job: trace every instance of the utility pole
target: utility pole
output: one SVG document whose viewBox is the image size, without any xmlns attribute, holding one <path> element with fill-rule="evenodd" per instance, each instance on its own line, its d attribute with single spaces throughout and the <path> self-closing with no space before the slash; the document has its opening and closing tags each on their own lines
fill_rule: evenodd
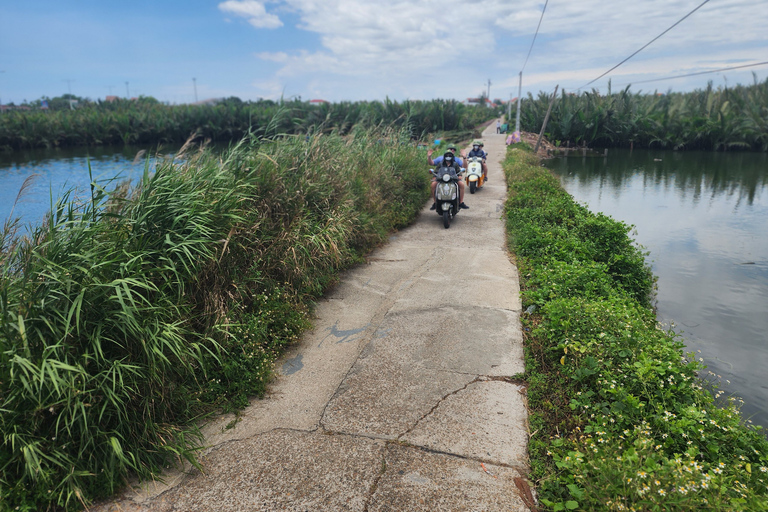
<svg viewBox="0 0 768 512">
<path fill-rule="evenodd" d="M 197 91 L 196 86 L 196 78 L 192 77 L 194 92 L 195 103 L 199 102 L 198 101 Z"/>
<path fill-rule="evenodd" d="M 487 100 L 490 101 L 490 91 L 491 81 L 489 77 L 487 84 Z"/>
<path fill-rule="evenodd" d="M 5 72 L 4 70 L 0 70 L 0 74 L 5 73 Z M 0 105 L 2 105 L 2 101 L 0 101 Z M 0 112 L 1 114 L 1 110 Z"/>
<path fill-rule="evenodd" d="M 67 82 L 68 86 L 68 92 L 70 96 L 72 95 L 71 90 L 71 82 L 75 81 L 70 79 L 65 79 L 61 81 Z"/>
<path fill-rule="evenodd" d="M 125 82 L 126 90 L 126 99 L 128 99 L 130 98 L 129 89 L 129 82 L 127 81 Z"/>
<path fill-rule="evenodd" d="M 71 82 L 75 80 L 68 79 L 62 80 L 68 83 L 68 91 L 69 95 L 68 100 L 70 108 L 70 110 L 74 110 L 73 100 L 71 90 Z"/>
<path fill-rule="evenodd" d="M 557 97 L 557 92 L 559 87 L 559 83 L 556 87 L 554 92 L 544 119 L 542 127 L 538 137 L 536 145 L 534 149 L 534 153 L 537 153 L 545 130 L 551 113 L 552 108 L 555 102 Z"/>
<path fill-rule="evenodd" d="M 522 85 L 522 70 L 519 74 L 519 88 L 517 104 L 517 112 L 516 119 L 515 132 L 520 132 L 520 116 L 522 97 L 521 89 Z"/>
</svg>

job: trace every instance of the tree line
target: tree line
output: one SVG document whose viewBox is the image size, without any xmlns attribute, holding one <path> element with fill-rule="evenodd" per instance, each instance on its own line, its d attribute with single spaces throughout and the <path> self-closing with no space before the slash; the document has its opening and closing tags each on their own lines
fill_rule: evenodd
<svg viewBox="0 0 768 512">
<path fill-rule="evenodd" d="M 298 99 L 287 101 L 260 100 L 253 102 L 231 97 L 205 105 L 166 105 L 150 97 L 93 102 L 74 97 L 50 99 L 48 109 L 14 110 L 0 114 L 0 151 L 48 147 L 180 143 L 186 141 L 192 134 L 214 141 L 240 140 L 246 133 L 264 130 L 287 134 L 336 133 L 347 135 L 354 125 L 364 129 L 380 126 L 391 126 L 407 129 L 413 138 L 444 131 L 469 130 L 498 114 L 498 109 L 464 104 L 455 100 L 407 101 L 400 102 L 389 100 L 316 104 Z M 77 108 L 72 110 L 69 105 L 70 98 L 78 100 Z"/>
<path fill-rule="evenodd" d="M 626 147 L 725 151 L 736 150 L 768 151 L 768 79 L 759 83 L 756 76 L 752 85 L 714 88 L 711 81 L 706 88 L 686 93 L 656 93 L 630 92 L 630 85 L 618 92 L 612 92 L 610 86 L 606 95 L 601 95 L 597 90 L 576 94 L 563 91 L 554 103 L 545 133 L 552 143 L 594 147 Z M 525 131 L 540 132 L 551 97 L 547 93 L 540 92 L 535 99 L 531 93 L 521 106 L 521 126 Z"/>
</svg>

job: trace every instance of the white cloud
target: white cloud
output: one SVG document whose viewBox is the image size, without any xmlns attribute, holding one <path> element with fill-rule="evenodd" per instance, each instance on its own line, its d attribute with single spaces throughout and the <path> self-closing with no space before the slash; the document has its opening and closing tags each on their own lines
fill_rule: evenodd
<svg viewBox="0 0 768 512">
<path fill-rule="evenodd" d="M 255 55 L 260 59 L 268 61 L 276 62 L 280 63 L 281 62 L 286 62 L 289 58 L 288 54 L 284 52 L 257 52 Z"/>
<path fill-rule="evenodd" d="M 256 53 L 259 58 L 281 64 L 275 76 L 283 84 L 295 84 L 297 94 L 314 93 L 332 99 L 369 99 L 389 96 L 419 98 L 449 97 L 462 98 L 479 93 L 489 76 L 495 85 L 492 97 L 506 97 L 512 89 L 517 96 L 517 75 L 527 55 L 544 3 L 540 0 L 399 0 L 386 3 L 374 0 L 273 0 L 275 11 L 289 12 L 299 20 L 293 28 L 316 34 L 321 45 L 300 50 Z M 602 0 L 582 0 L 578 2 L 549 2 L 524 77 L 524 88 L 535 91 L 552 89 L 556 83 L 572 90 L 599 76 L 673 24 L 698 4 L 687 0 L 652 0 L 607 4 Z M 768 11 L 746 0 L 720 0 L 707 4 L 617 70 L 594 84 L 604 87 L 610 77 L 616 83 L 695 72 L 718 67 L 723 62 L 756 62 L 766 47 L 765 27 L 768 23 Z M 265 2 L 230 0 L 219 5 L 232 5 L 230 12 L 266 20 Z M 659 89 L 666 89 L 670 84 L 658 84 Z M 718 76 L 705 76 L 699 83 Z"/>
<path fill-rule="evenodd" d="M 267 13 L 264 2 L 255 0 L 228 0 L 218 5 L 219 9 L 224 12 L 234 14 L 238 16 L 246 18 L 250 24 L 257 28 L 278 28 L 284 25 L 279 17 L 273 14 Z"/>
</svg>

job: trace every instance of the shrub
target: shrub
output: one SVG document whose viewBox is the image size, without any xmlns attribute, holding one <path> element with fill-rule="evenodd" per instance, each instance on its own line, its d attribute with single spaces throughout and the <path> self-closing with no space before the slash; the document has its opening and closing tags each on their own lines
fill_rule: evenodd
<svg viewBox="0 0 768 512">
<path fill-rule="evenodd" d="M 531 437 L 529 448 L 532 473 L 542 505 L 551 510 L 768 510 L 768 442 L 759 428 L 745 426 L 734 399 L 719 408 L 713 392 L 719 397 L 716 384 L 699 377 L 703 366 L 691 356 L 683 357 L 684 343 L 672 332 L 659 329 L 652 307 L 654 279 L 641 251 L 628 236 L 630 227 L 575 204 L 550 173 L 539 166 L 532 155 L 511 149 L 504 165 L 510 192 L 506 207 L 510 247 L 517 255 L 523 297 L 526 361 Z"/>
<path fill-rule="evenodd" d="M 221 156 L 205 152 L 161 163 L 153 173 L 148 170 L 132 194 L 120 189 L 111 194 L 94 187 L 90 198 L 64 197 L 29 238 L 16 238 L 12 222 L 3 228 L 0 258 L 0 428 L 0 501 L 3 509 L 75 509 L 120 487 L 130 473 L 149 479 L 165 467 L 186 460 L 195 465 L 200 442 L 195 420 L 214 410 L 244 407 L 248 397 L 262 393 L 278 353 L 308 327 L 311 303 L 346 268 L 384 240 L 388 233 L 411 222 L 428 198 L 429 180 L 420 154 L 398 133 L 360 132 L 353 136 L 282 137 L 271 141 L 248 137 Z"/>
</svg>

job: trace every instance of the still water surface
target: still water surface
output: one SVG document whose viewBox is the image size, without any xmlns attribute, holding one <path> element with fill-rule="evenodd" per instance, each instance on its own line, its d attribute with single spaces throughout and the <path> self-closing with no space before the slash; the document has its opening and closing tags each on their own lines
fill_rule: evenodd
<svg viewBox="0 0 768 512">
<path fill-rule="evenodd" d="M 45 214 L 50 210 L 52 196 L 54 201 L 65 192 L 71 190 L 81 197 L 90 192 L 89 162 L 94 181 L 108 190 L 113 189 L 118 183 L 127 180 L 135 183 L 144 173 L 147 152 L 155 156 L 157 148 L 127 146 L 119 147 L 41 149 L 13 152 L 0 152 L 0 223 L 5 221 L 11 214 L 20 218 L 23 224 L 39 224 Z M 26 179 L 33 175 L 20 198 L 19 193 Z M 155 157 L 149 160 L 150 168 L 154 168 Z M 159 153 L 167 155 L 168 148 L 161 148 Z M 177 145 L 171 149 L 178 150 Z"/>
<path fill-rule="evenodd" d="M 682 335 L 689 350 L 696 352 L 712 372 L 722 377 L 720 388 L 745 400 L 742 412 L 756 424 L 768 427 L 768 155 L 761 153 L 729 153 L 610 150 L 607 157 L 573 157 L 553 159 L 546 163 L 560 178 L 565 189 L 593 212 L 602 212 L 635 227 L 635 239 L 650 252 L 649 260 L 658 279 L 658 315 L 660 320 Z"/>
</svg>

